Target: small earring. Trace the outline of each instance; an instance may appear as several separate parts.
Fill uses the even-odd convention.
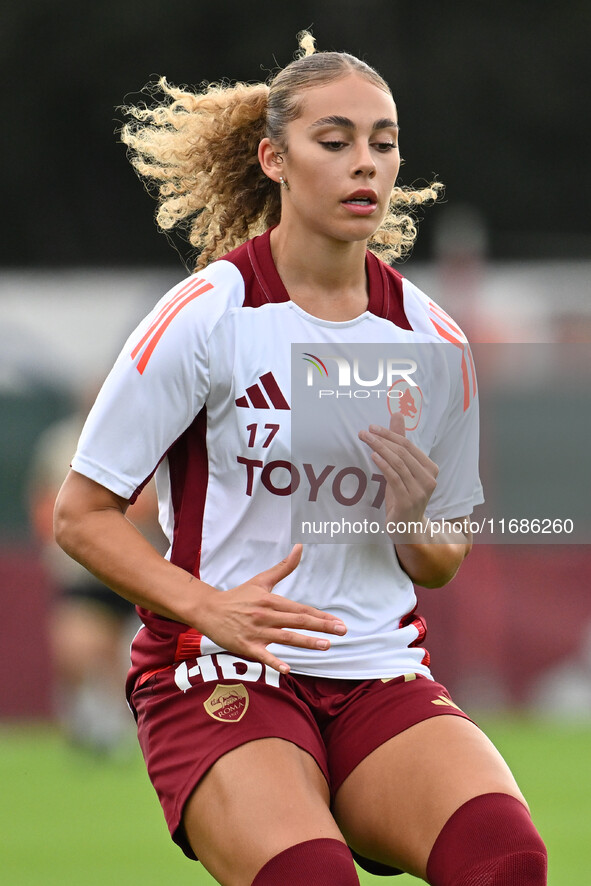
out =
[[[289,184],[286,179],[282,176],[280,176],[279,181],[280,185],[287,190],[289,190]]]

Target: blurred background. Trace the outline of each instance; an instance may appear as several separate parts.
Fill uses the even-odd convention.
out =
[[[548,728],[591,730],[591,531],[588,456],[590,434],[591,250],[589,143],[584,136],[590,68],[591,6],[582,0],[554,3],[499,0],[494,4],[397,0],[300,0],[296,3],[105,0],[87,6],[67,0],[20,0],[4,7],[0,35],[0,74],[3,91],[1,154],[3,174],[0,249],[0,597],[3,609],[0,650],[0,723],[11,730],[33,722],[107,758],[127,740],[128,722],[108,706],[124,664],[133,616],[106,603],[99,590],[58,562],[50,539],[49,517],[56,488],[67,471],[80,421],[128,333],[164,292],[185,275],[190,253],[181,240],[168,241],[154,226],[152,201],[135,177],[117,137],[120,103],[139,100],[142,86],[162,74],[175,84],[264,79],[293,58],[298,30],[311,27],[319,49],[348,50],[373,64],[391,85],[400,115],[403,185],[438,178],[446,184],[445,202],[424,212],[414,254],[399,269],[453,315],[474,343],[483,402],[482,470],[485,493],[499,516],[573,519],[577,528],[570,538],[521,534],[477,546],[448,590],[421,593],[420,609],[427,617],[434,672],[462,705],[494,717],[535,718],[539,735]],[[135,517],[158,542],[150,493]],[[21,871],[10,883],[41,882]],[[589,758],[576,763],[591,779]]]

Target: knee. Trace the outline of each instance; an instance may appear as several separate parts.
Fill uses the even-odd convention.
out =
[[[507,794],[492,793],[475,797],[463,805],[450,817],[437,838],[430,854],[427,866],[427,880],[433,886],[489,886],[501,883],[505,886],[545,886],[547,875],[547,855],[545,845],[533,824],[528,811],[519,800]]]
[[[276,886],[281,883],[285,886],[309,886],[312,882],[316,886],[359,886],[359,881],[351,853],[346,844],[334,839],[325,838],[306,841],[292,846],[275,856],[266,863],[254,879],[251,886]]]

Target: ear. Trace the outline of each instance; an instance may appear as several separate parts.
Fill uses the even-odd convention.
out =
[[[259,144],[258,155],[259,162],[264,173],[272,180],[279,183],[279,179],[282,172],[283,157],[276,145],[273,145],[269,138],[265,137]]]

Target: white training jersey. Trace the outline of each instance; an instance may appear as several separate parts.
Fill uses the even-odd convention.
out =
[[[344,322],[331,322],[309,315],[290,300],[272,260],[269,230],[171,289],[129,338],[102,389],[84,427],[72,468],[126,499],[133,500],[155,471],[162,528],[170,541],[169,560],[222,591],[239,585],[288,556],[294,539],[293,506],[297,495],[312,506],[323,494],[343,511],[383,518],[383,481],[350,420],[317,446],[318,415],[306,429],[306,411],[298,413],[298,453],[292,452],[292,366],[302,367],[302,386],[335,403],[347,365],[342,348],[362,346],[401,346],[406,359],[412,346],[431,347],[429,359],[402,362],[399,376],[385,378],[382,386],[353,364],[352,395],[359,398],[373,423],[387,426],[391,410],[403,412],[408,435],[439,467],[437,486],[428,506],[431,519],[467,516],[483,499],[478,473],[478,405],[473,360],[464,335],[446,313],[398,273],[368,252],[366,264],[369,290],[368,309],[358,317]],[[300,565],[276,587],[274,592],[340,616],[349,629],[345,637],[330,636],[331,649],[319,651],[284,646],[270,647],[297,673],[353,679],[392,677],[413,671],[430,677],[427,653],[420,646],[426,628],[417,614],[414,585],[399,564],[393,543],[368,536],[345,543],[306,541]],[[174,636],[174,653],[154,652],[154,662],[166,664],[166,656],[206,655],[221,650],[210,638],[142,609],[140,615],[155,639]]]

